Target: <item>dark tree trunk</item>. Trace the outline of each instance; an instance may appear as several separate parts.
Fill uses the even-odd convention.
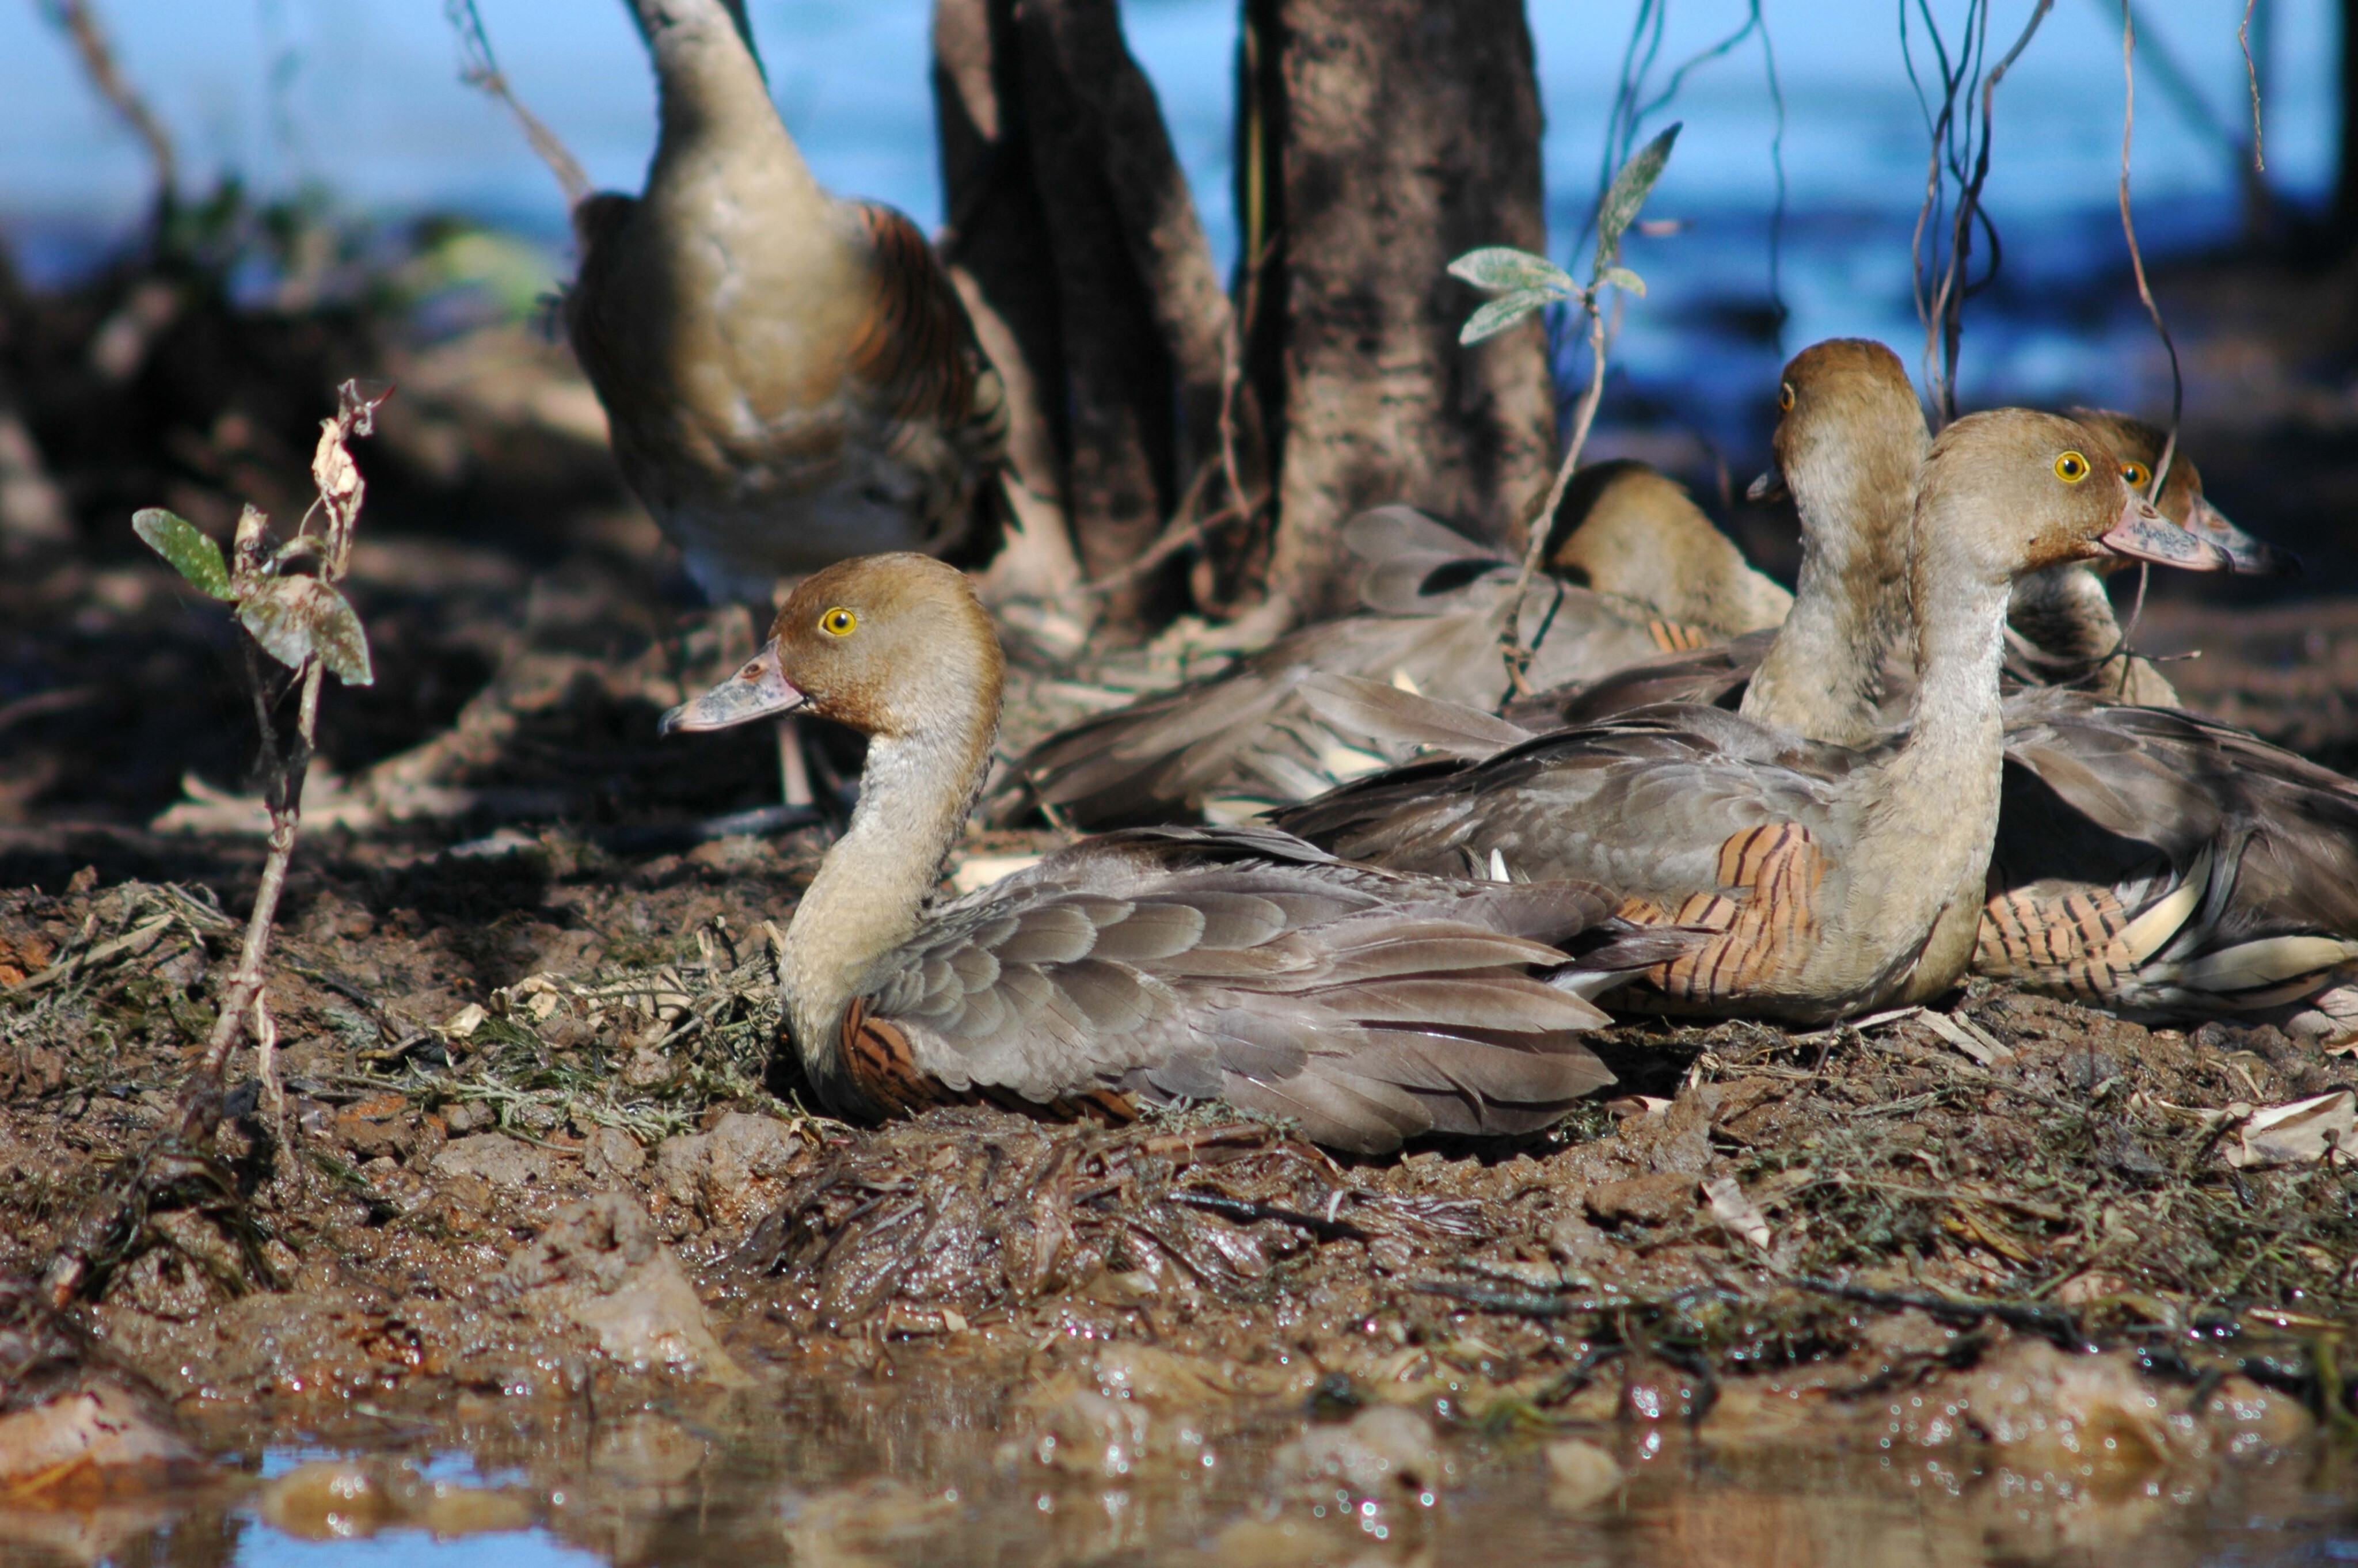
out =
[[[1239,190],[1248,241],[1269,244],[1249,366],[1274,438],[1279,524],[1270,583],[1273,612],[1314,618],[1341,609],[1338,528],[1358,509],[1402,500],[1466,522],[1495,539],[1513,538],[1541,493],[1553,445],[1553,404],[1541,330],[1535,320],[1470,351],[1457,345],[1457,330],[1481,297],[1444,270],[1462,252],[1495,243],[1544,252],[1540,101],[1521,0],[1243,0],[1247,36],[1240,96]]]
[[[1091,579],[1113,577],[1151,548],[1201,470],[1216,459],[1228,305],[1151,85],[1125,48],[1115,0],[936,0],[936,75],[954,260],[965,276],[987,351],[1025,382],[1016,420],[1014,464],[1028,488],[1051,494],[1068,517],[1080,564]],[[1140,574],[1105,595],[1115,621],[1135,625],[1158,609],[1174,577]]]

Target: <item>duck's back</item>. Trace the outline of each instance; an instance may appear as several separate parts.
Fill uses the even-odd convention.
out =
[[[1165,827],[1092,838],[936,914],[912,941],[879,965],[875,982],[846,1024],[847,1064],[860,1094],[885,1108],[936,1098],[1011,1097],[1036,1106],[1072,1102],[1076,1088],[1137,1105],[1213,1098],[1298,1120],[1308,1137],[1338,1147],[1380,1151],[1421,1132],[1498,1133],[1541,1128],[1611,1076],[1572,1035],[1604,1020],[1593,1005],[1529,977],[1525,967],[1564,961],[1553,946],[1599,925],[1609,901],[1596,888],[1574,885],[1510,887],[1409,879],[1338,862],[1281,833]]]

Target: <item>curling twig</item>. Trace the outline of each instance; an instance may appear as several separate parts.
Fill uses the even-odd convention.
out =
[[[593,189],[585,170],[557,135],[516,97],[502,70],[498,67],[474,0],[445,0],[445,16],[458,35],[463,61],[460,81],[487,93],[511,112],[531,146],[561,186],[568,210],[579,205]]]
[[[2134,11],[2128,0],[2123,0],[2124,65],[2125,90],[2119,199],[2120,212],[2138,295],[2169,357],[2172,388],[2171,407],[2164,443],[2154,467],[2147,498],[2158,503],[2172,465],[2182,416],[2184,384],[2180,359],[2171,335],[2150,287],[2134,222],[2130,188],[2136,101],[2136,30]],[[2129,622],[2123,635],[2123,659],[2116,695],[2125,696],[2135,660],[2134,649],[2150,574],[2149,568],[2140,564],[2138,587]]]

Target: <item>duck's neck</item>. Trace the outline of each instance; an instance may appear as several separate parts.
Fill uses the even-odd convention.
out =
[[[881,966],[915,934],[986,773],[1000,713],[996,679],[984,689],[938,691],[939,719],[901,734],[871,736],[859,800],[846,832],[827,854],[787,926],[779,964],[788,1024],[806,1072],[824,1095],[840,1072],[842,1023],[850,1002],[882,982]]]
[[[2089,672],[2118,650],[2122,633],[2102,577],[2085,564],[2075,563],[2032,573],[2014,585],[2008,619],[2017,631],[2036,648],[2043,662],[2052,661],[2054,677],[2069,681]]]
[[[1914,719],[1905,742],[1869,781],[1856,837],[1847,852],[1847,883],[1829,926],[1825,951],[1838,963],[1854,954],[1855,992],[1861,1007],[1933,995],[1957,981],[1970,957],[1996,829],[2002,771],[2004,726],[1999,683],[2008,588],[1971,566],[1954,541],[1975,526],[1972,519],[1953,519],[1944,530],[1936,517],[1919,535],[1910,577],[1917,627],[1918,687]]]
[[[1792,606],[1772,646],[1747,687],[1740,712],[1814,740],[1860,745],[1880,731],[1885,660],[1906,629],[1909,524],[1917,450],[1888,462],[1798,463],[1788,471],[1804,522],[1804,552]]]
[[[698,176],[721,175],[734,182],[755,178],[773,188],[767,198],[774,201],[780,189],[818,202],[826,198],[776,113],[743,16],[742,0],[629,0],[654,59],[659,86],[660,128],[650,189],[655,191],[678,183],[702,184]]]
[[[2085,564],[2071,564],[2034,573],[2016,583],[2009,609],[2009,624],[2032,651],[2023,663],[2028,677],[2043,684],[2080,685],[2122,701],[2147,706],[2175,707],[2181,705],[2174,687],[2147,659],[2128,657],[2125,670],[2115,656],[2122,652],[2125,639],[2102,575]]]

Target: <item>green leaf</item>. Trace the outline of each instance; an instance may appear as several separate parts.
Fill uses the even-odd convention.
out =
[[[370,685],[373,678],[364,631],[348,601],[334,588],[309,577],[265,579],[246,594],[240,605],[240,619],[265,651],[290,667],[299,669],[305,660],[314,655],[348,685]]]
[[[228,569],[219,546],[186,520],[164,509],[152,508],[137,511],[133,519],[134,531],[195,588],[215,599],[227,600],[233,598]]]
[[[1614,177],[1599,206],[1597,222],[1598,240],[1595,258],[1600,274],[1617,258],[1621,241],[1663,171],[1682,124],[1674,124],[1631,156]]]
[[[1618,265],[1607,265],[1600,271],[1597,280],[1597,287],[1613,286],[1642,298],[1646,294],[1646,286],[1640,276],[1628,269]]]
[[[1485,247],[1463,254],[1448,265],[1449,274],[1493,293],[1534,290],[1549,291],[1549,298],[1569,298],[1578,296],[1580,287],[1569,274],[1543,256],[1509,247]]]
[[[1553,290],[1527,289],[1509,294],[1484,304],[1465,323],[1460,335],[1460,346],[1469,346],[1508,330],[1528,315],[1563,297]]]

